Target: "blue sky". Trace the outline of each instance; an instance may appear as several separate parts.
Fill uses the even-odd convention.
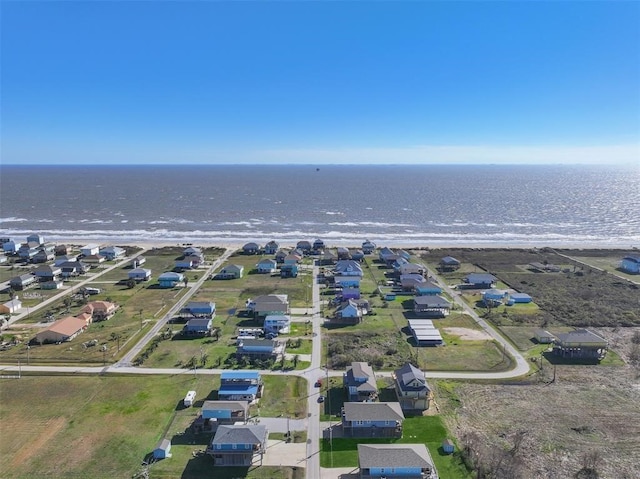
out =
[[[1,106],[2,162],[6,164],[155,163],[639,163],[640,154],[640,1],[460,2],[297,2],[1,1]]]

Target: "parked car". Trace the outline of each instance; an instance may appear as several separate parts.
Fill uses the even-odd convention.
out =
[[[315,387],[319,387],[318,388],[322,386],[322,380],[321,378],[317,380],[315,384]]]
[[[321,395],[322,396],[319,396],[317,401],[319,402],[317,403],[323,403],[325,400],[325,396]]]

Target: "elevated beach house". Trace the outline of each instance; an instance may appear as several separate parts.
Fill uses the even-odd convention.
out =
[[[256,265],[256,269],[258,273],[263,274],[269,274],[277,272],[277,262],[273,259],[266,258],[259,261]]]
[[[268,432],[266,427],[261,425],[222,425],[218,427],[215,435],[205,453],[212,455],[215,466],[244,466],[261,465],[264,454],[266,450],[268,437]]]
[[[553,349],[554,354],[563,358],[570,359],[594,360],[599,361],[604,358],[608,349],[608,341],[597,334],[586,329],[578,329],[568,333],[558,334]]]
[[[290,316],[286,315],[269,315],[265,317],[264,324],[264,333],[286,334],[290,332],[291,320]]]
[[[408,479],[437,479],[437,474],[430,453],[424,444],[358,444],[359,479],[393,479],[397,478]]]
[[[193,318],[187,321],[187,322],[183,328],[182,333],[183,335],[195,337],[198,336],[209,336],[212,330],[213,319],[209,317],[204,317],[202,318]]]
[[[161,274],[158,278],[158,283],[160,288],[172,288],[176,286],[180,283],[184,283],[184,276],[182,273],[172,272],[166,272]]]
[[[272,241],[267,242],[265,246],[264,247],[264,254],[276,254],[279,248],[279,244],[277,242],[272,240]]]
[[[140,267],[138,267],[128,271],[128,279],[132,279],[137,282],[150,280],[151,278],[152,270]]]
[[[266,339],[248,339],[239,339],[236,348],[236,357],[240,358],[244,357],[250,360],[255,359],[277,359],[284,354],[284,343],[280,343],[279,341]]]
[[[214,302],[208,301],[193,301],[188,303],[181,309],[181,313],[196,318],[212,318],[215,316],[216,306]]]
[[[414,312],[417,316],[429,318],[439,318],[448,316],[451,308],[451,303],[442,297],[437,295],[427,295],[425,296],[417,296],[413,298],[414,306]]]
[[[201,409],[199,418],[194,423],[194,428],[198,431],[206,431],[215,430],[218,425],[227,425],[241,423],[246,423],[249,416],[249,401],[225,401],[215,400],[213,401],[204,401],[203,405]]]
[[[257,318],[263,318],[269,315],[285,315],[289,314],[289,306],[288,295],[284,294],[271,294],[269,295],[262,295],[255,298],[247,300],[246,308],[249,313],[254,315]]]
[[[107,247],[99,249],[99,254],[105,258],[110,261],[125,256],[126,250],[122,248],[115,246],[107,246]]]
[[[9,280],[9,284],[12,289],[17,290],[22,290],[35,283],[36,283],[37,279],[33,274],[29,273],[25,273],[18,276],[13,277]]]
[[[472,289],[489,289],[493,287],[497,281],[496,277],[490,274],[486,273],[471,273],[464,278],[464,282],[467,284],[467,288]]]
[[[244,254],[250,254],[248,255],[258,254],[260,251],[260,247],[257,243],[253,242],[250,242],[243,245],[242,250]]]
[[[375,438],[398,438],[402,437],[402,424],[405,418],[399,403],[397,402],[347,402],[343,404],[342,413],[342,426],[344,437]]]
[[[226,401],[246,401],[252,403],[262,397],[264,386],[259,371],[223,371],[220,376],[220,387],[218,391],[218,399]]]
[[[376,248],[376,244],[374,242],[367,240],[365,240],[362,244],[362,250],[364,254],[372,254]]]
[[[227,265],[217,273],[214,275],[213,279],[226,280],[239,279],[243,277],[244,270],[244,266],[235,264]]]
[[[375,375],[373,370],[369,364],[364,362],[352,362],[343,375],[343,385],[347,391],[348,401],[353,402],[367,402],[376,401],[378,396],[378,390]]]
[[[395,387],[399,402],[402,409],[408,411],[423,411],[429,408],[429,399],[431,391],[427,382],[424,372],[414,366],[410,363],[405,363],[402,367],[394,371],[393,376],[395,383]]]
[[[458,270],[461,266],[461,262],[455,258],[450,256],[446,256],[441,259],[439,263],[438,268],[441,272],[449,272]]]

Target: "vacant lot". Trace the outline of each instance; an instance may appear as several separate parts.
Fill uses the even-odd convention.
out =
[[[432,251],[422,257],[434,268],[442,256],[451,255],[462,261],[464,266],[473,265],[478,269],[492,273],[506,285],[519,291],[530,294],[541,310],[535,314],[516,314],[509,311],[509,322],[535,324],[544,326],[551,324],[578,326],[623,326],[640,325],[640,287],[617,276],[585,265],[558,254],[549,249],[448,249]],[[528,266],[531,262],[547,263],[560,266],[564,272],[556,273],[542,273],[531,270]],[[464,275],[459,272],[443,274],[445,278],[454,277],[460,280]]]
[[[441,387],[437,382],[438,400],[442,410],[452,411],[449,426],[458,430],[458,438],[462,447],[467,446],[477,453],[486,470],[503,471],[495,477],[504,477],[505,467],[510,466],[508,477],[549,479],[561,477],[598,477],[602,479],[636,479],[640,460],[640,399],[640,378],[637,366],[580,366],[560,365],[556,366],[556,382],[551,382],[554,368],[546,363],[544,370],[528,384],[507,384],[497,385],[447,382]],[[622,328],[614,330],[600,330],[617,348],[624,360],[630,361],[632,328]],[[588,475],[591,465],[598,475]],[[504,461],[503,466],[497,466],[500,459]]]

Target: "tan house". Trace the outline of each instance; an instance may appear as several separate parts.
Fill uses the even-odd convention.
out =
[[[22,303],[17,297],[11,300],[0,305],[0,314],[10,314],[17,313],[22,307]]]
[[[71,340],[88,328],[86,321],[77,317],[69,316],[53,323],[52,325],[36,334],[35,339],[39,344],[50,343],[57,343]]]
[[[106,301],[94,301],[89,303],[82,309],[82,313],[89,313],[91,316],[93,321],[102,321],[110,319],[115,313],[118,307],[116,304]]]

